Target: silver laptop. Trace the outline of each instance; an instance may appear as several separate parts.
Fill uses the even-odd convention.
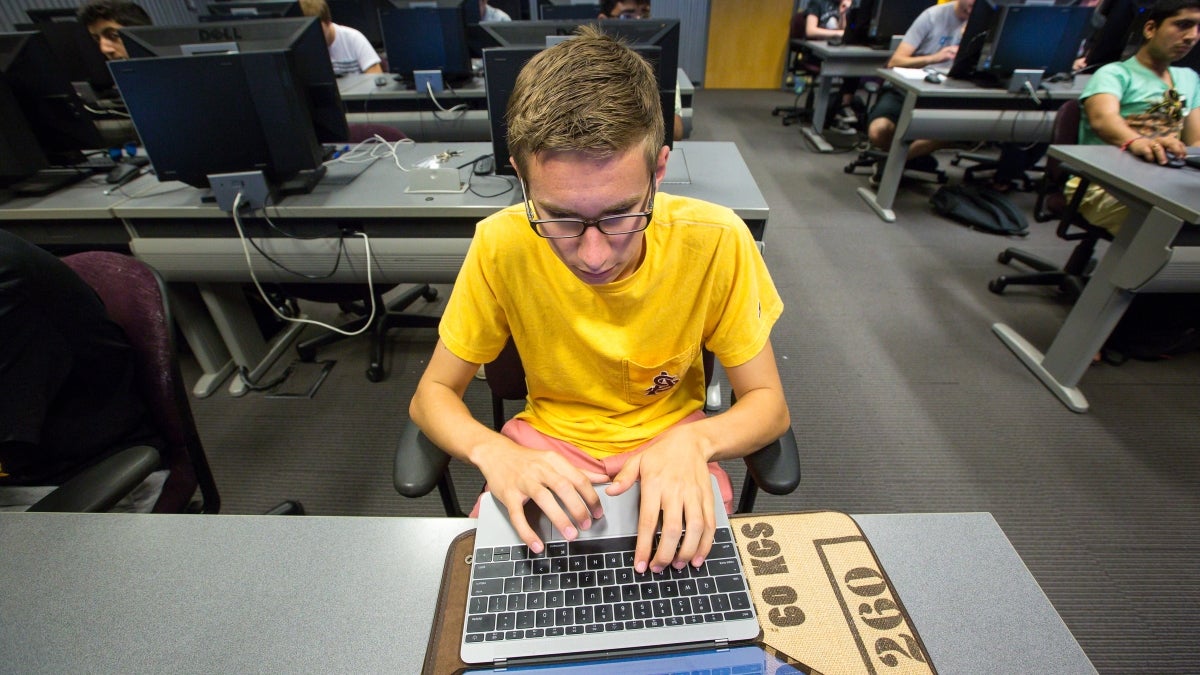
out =
[[[481,501],[460,655],[465,663],[503,667],[527,663],[544,663],[586,657],[589,653],[634,654],[681,648],[723,648],[758,637],[760,629],[732,535],[732,529],[723,508],[716,508],[717,531],[712,551],[701,568],[667,569],[662,572],[637,574],[632,568],[640,494],[636,486],[618,497],[610,497],[598,486],[605,515],[573,542],[568,542],[533,505],[525,514],[546,546],[542,554],[532,555],[511,526],[505,508],[488,493]],[[715,479],[711,480],[715,502],[721,504]]]

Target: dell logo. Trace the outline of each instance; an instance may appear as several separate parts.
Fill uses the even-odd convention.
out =
[[[198,33],[199,41],[204,42],[229,41],[238,41],[243,40],[239,30],[235,27],[219,27],[221,28],[199,29]]]

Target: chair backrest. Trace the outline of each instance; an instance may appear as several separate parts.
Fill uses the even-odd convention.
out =
[[[377,135],[390,143],[408,138],[402,131],[395,127],[379,123],[350,123],[348,126],[350,138],[347,140],[351,143],[359,143],[372,138]]]
[[[153,510],[159,513],[176,513],[186,511],[198,486],[203,499],[202,512],[217,513],[220,506],[219,495],[195,426],[175,351],[173,328],[165,287],[154,270],[139,259],[113,252],[87,252],[64,257],[63,261],[96,291],[112,320],[121,327],[135,351],[139,389],[150,411],[153,424],[166,445],[162,450],[163,463],[170,473]]]
[[[800,40],[806,39],[806,20],[808,13],[805,11],[798,11],[791,17],[789,28],[789,41]]]
[[[1078,144],[1078,136],[1081,119],[1081,107],[1078,99],[1068,99],[1058,108],[1054,120],[1051,143],[1055,144],[1072,145]],[[1053,157],[1047,157],[1045,174],[1048,181],[1055,185],[1061,186],[1065,181],[1065,172],[1062,167],[1061,161]]]

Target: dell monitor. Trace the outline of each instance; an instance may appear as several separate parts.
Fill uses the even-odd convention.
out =
[[[1037,70],[1049,75],[1070,72],[1084,34],[1088,30],[1093,8],[1067,5],[1017,4],[999,4],[986,0],[976,0],[957,54],[949,73],[952,78],[969,79],[985,85],[1001,84],[1010,79],[1015,70]]]
[[[215,22],[246,19],[294,18],[303,16],[298,0],[232,0],[226,1],[210,2],[207,6],[207,14],[199,17],[201,22]]]
[[[109,64],[135,125],[161,181],[179,180],[197,187],[208,187],[210,174],[260,170],[281,193],[310,191],[323,174],[324,143],[343,142],[349,137],[345,114],[319,22],[314,18],[242,21],[184,26],[124,28],[121,32],[131,59]]]
[[[379,15],[389,69],[411,85],[414,81],[414,70],[440,70],[444,80],[450,83],[464,83],[472,78],[471,57],[467,40],[467,20],[462,3],[431,5],[414,1],[403,7],[388,6],[381,9]],[[465,0],[475,6],[475,15],[478,16],[477,0]]]
[[[0,181],[18,193],[42,194],[90,175],[91,171],[84,163],[84,151],[103,148],[103,139],[73,89],[66,70],[52,51],[44,36],[37,32],[0,33],[0,171]]]
[[[517,175],[508,160],[510,155],[507,142],[507,107],[517,76],[526,63],[545,47],[501,47],[484,49],[484,67],[488,110],[492,139],[494,172],[499,175]],[[659,90],[664,122],[664,145],[673,146],[674,103],[675,78],[671,77],[666,89],[663,82],[659,80]],[[630,47],[654,66],[662,62],[663,48],[656,45],[634,45]]]
[[[1106,7],[1100,7],[1105,20],[1093,37],[1086,58],[1089,67],[1098,67],[1111,62],[1125,60],[1134,54],[1143,41],[1142,30],[1153,4],[1152,0],[1111,0]]]
[[[923,11],[936,4],[936,0],[859,0],[847,14],[847,24],[843,37],[843,44],[855,44],[884,49],[890,48],[893,35],[904,35],[916,19]]]
[[[543,20],[560,20],[597,19],[601,13],[599,3],[588,0],[543,0],[538,4],[539,18]]]
[[[382,49],[384,45],[379,16],[379,10],[388,0],[326,0],[333,23],[354,28],[363,34],[375,49]]]

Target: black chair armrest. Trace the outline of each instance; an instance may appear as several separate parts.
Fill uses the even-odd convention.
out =
[[[779,439],[756,452],[744,458],[747,470],[759,487],[767,493],[775,495],[787,495],[798,488],[801,478],[801,470],[797,445],[793,430],[789,427]]]
[[[430,441],[415,424],[408,422],[402,431],[395,458],[393,479],[395,487],[402,496],[413,498],[422,497],[432,491],[447,468],[451,457]]]
[[[147,446],[135,446],[113,455],[82,471],[29,508],[29,512],[101,512],[109,510],[160,466],[160,454],[155,448]]]

